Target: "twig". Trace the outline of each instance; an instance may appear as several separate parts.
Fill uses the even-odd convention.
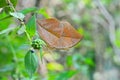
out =
[[[7,2],[12,10],[15,12],[16,12],[16,10],[14,6],[13,5],[10,0],[7,0]],[[29,34],[26,30],[25,28],[25,32],[27,37],[30,42],[31,45],[31,41],[32,41]],[[21,24],[26,28],[25,24],[23,20],[17,19],[20,20]]]
[[[35,6],[38,7],[39,7],[39,4],[41,0],[36,0]]]
[[[13,5],[10,0],[7,0],[7,2],[11,9],[15,12],[16,12],[16,11]]]
[[[95,0],[98,7],[105,18],[108,22],[109,26],[108,29],[109,27],[109,38],[112,45],[115,53],[118,54],[120,53],[120,51],[115,44],[116,39],[115,32],[115,23],[112,17],[109,13],[104,6],[100,1],[101,0]]]

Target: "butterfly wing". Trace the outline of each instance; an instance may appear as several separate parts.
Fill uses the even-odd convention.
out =
[[[82,38],[82,35],[79,34],[75,29],[76,28],[73,28],[71,24],[66,21],[62,22],[64,21],[62,21],[59,23],[63,25],[63,26],[61,30],[62,30],[62,33],[58,41],[57,40],[54,44],[56,48],[63,48],[63,49],[72,47],[73,46],[79,42]]]
[[[48,18],[50,19],[37,20],[38,25],[39,25],[50,33],[54,34],[55,36],[60,37],[61,33],[61,27],[60,25],[59,27],[60,23],[57,19],[53,18]]]
[[[71,25],[71,24],[65,21],[63,23],[63,21],[61,22],[56,19],[52,18],[48,19],[40,20],[37,20],[38,29],[37,29],[40,36],[50,47],[60,49],[65,49],[73,46],[78,43],[81,39],[82,37]]]

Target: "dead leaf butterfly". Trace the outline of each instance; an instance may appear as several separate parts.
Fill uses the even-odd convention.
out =
[[[66,49],[71,47],[78,43],[82,38],[82,34],[81,36],[70,23],[66,21],[60,21],[54,18],[48,18],[50,19],[37,20],[37,30],[39,35],[48,45],[49,46],[52,48],[62,49]]]

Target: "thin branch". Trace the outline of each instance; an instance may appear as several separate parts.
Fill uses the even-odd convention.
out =
[[[38,7],[39,7],[39,4],[41,0],[36,0],[35,6]]]
[[[11,9],[15,12],[16,12],[16,10],[10,0],[7,0],[7,2]]]
[[[118,53],[119,55],[120,51],[115,44],[116,39],[115,32],[115,23],[112,16],[110,14],[101,2],[100,0],[95,0],[98,7],[102,14],[108,22],[109,26],[108,29],[109,27],[109,38],[114,50],[117,55]]]
[[[15,12],[16,12],[16,10],[14,6],[13,5],[10,0],[7,0],[7,2],[12,10]],[[30,42],[31,45],[31,41],[32,41],[29,34],[26,30],[25,28],[25,32],[27,37]],[[23,20],[17,19],[20,20],[21,24],[26,28],[25,24]]]

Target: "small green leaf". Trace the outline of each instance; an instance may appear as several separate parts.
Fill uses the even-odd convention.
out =
[[[81,35],[85,35],[83,34],[85,33],[83,28],[81,26],[78,30],[78,31]]]
[[[35,35],[36,29],[36,18],[34,14],[29,20],[27,24],[26,25],[26,29],[30,36],[33,37]]]
[[[24,60],[26,69],[30,76],[31,78],[33,74],[36,70],[38,66],[38,60],[36,54],[33,52],[35,51],[29,50],[26,55]]]
[[[15,29],[15,27],[8,27],[7,29],[0,31],[0,35],[3,34],[8,33]]]
[[[63,71],[64,69],[63,65],[60,64],[55,62],[51,62],[47,64],[47,68],[52,71],[56,71],[54,70],[59,71]]]
[[[42,46],[40,49],[40,57],[42,63],[43,52],[42,48]]]
[[[37,12],[40,14],[41,14],[46,18],[50,18],[50,17],[47,13],[45,9],[46,8],[42,8]]]
[[[9,19],[13,16],[10,15],[8,15],[2,18],[0,18],[0,21],[7,20],[5,19]]]
[[[23,16],[25,15],[19,12],[10,12],[10,15],[21,20],[23,20],[25,16]]]
[[[85,59],[85,63],[91,66],[94,66],[95,65],[93,61],[91,60],[93,59],[87,58]]]
[[[25,26],[23,24],[17,32],[19,36],[20,35],[24,33],[25,31]]]
[[[26,8],[20,11],[22,13],[25,15],[31,12],[34,12],[38,9],[35,7],[31,7],[33,8]]]
[[[66,60],[67,66],[70,66],[68,67],[72,66],[73,62],[72,60],[72,56],[67,56]]]
[[[116,39],[115,44],[119,49],[120,47],[120,29],[119,27],[116,31]]]
[[[55,80],[69,80],[69,78],[70,78],[77,73],[77,71],[73,71],[71,70],[69,71],[65,71],[61,73],[57,76]]]
[[[0,8],[3,7],[8,6],[7,1],[5,0],[0,0]],[[10,0],[14,7],[15,5],[16,7],[17,1],[18,0]]]

